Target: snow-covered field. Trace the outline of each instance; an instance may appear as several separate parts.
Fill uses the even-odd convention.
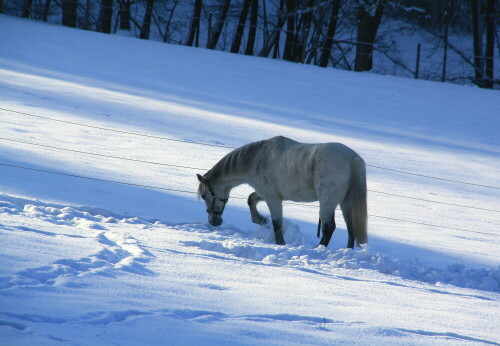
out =
[[[270,344],[500,344],[500,246],[500,93],[492,90],[328,69],[94,33],[0,15],[0,345],[69,345]],[[316,236],[317,205],[285,205],[285,247],[275,245],[272,230],[251,223],[245,200],[251,190],[246,185],[233,190],[221,227],[208,226],[204,204],[196,199],[197,173],[204,173],[233,147],[281,134],[304,142],[340,141],[357,151],[368,163],[369,213],[369,246],[353,250],[344,249],[348,237],[341,218],[329,248],[319,247]]]

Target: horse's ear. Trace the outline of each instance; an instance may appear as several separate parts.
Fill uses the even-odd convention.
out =
[[[208,185],[208,183],[204,177],[199,174],[197,174],[197,177],[200,183],[204,185]]]

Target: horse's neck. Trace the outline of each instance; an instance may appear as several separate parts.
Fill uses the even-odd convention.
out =
[[[226,191],[230,190],[235,187],[242,184],[247,183],[250,176],[253,175],[253,159],[260,148],[260,144],[252,144],[238,149],[229,154],[218,163],[212,172],[216,177],[217,185]]]
[[[247,183],[247,180],[246,175],[239,174],[237,175],[232,175],[230,176],[228,175],[224,177],[219,177],[219,178],[216,184],[221,189],[225,191],[231,191],[234,187]]]

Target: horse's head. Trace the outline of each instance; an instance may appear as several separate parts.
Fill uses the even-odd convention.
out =
[[[198,174],[197,177],[200,183],[198,189],[198,196],[204,200],[206,205],[209,223],[213,226],[218,226],[222,224],[222,215],[226,204],[228,200],[228,193],[220,190],[217,186],[213,186],[202,176]]]

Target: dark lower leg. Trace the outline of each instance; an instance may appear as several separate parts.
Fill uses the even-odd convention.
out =
[[[354,248],[355,240],[355,236],[353,231],[352,220],[350,213],[350,211],[344,212],[344,209],[342,209],[343,213],[344,219],[346,223],[348,233],[348,237],[347,248]]]
[[[285,243],[282,230],[282,222],[281,220],[277,221],[276,220],[272,220],[274,232],[275,234],[276,244],[281,245],[285,245]]]
[[[348,216],[346,217],[345,213],[344,215],[344,220],[345,218],[348,233],[348,237],[347,248],[354,248],[355,240],[355,236],[353,230],[351,218]]]
[[[347,245],[347,248],[351,248],[352,250],[354,248],[355,238],[351,233],[350,231],[349,233]]]
[[[335,220],[333,218],[332,221],[324,224],[323,227],[322,231],[323,235],[320,242],[320,245],[325,245],[323,246],[327,247],[330,241],[334,231],[336,228]]]
[[[263,225],[267,224],[267,220],[258,212],[256,206],[258,202],[262,200],[258,194],[254,192],[253,193],[249,195],[247,202],[249,206],[251,214],[251,218],[252,222],[257,223],[255,224]]]

